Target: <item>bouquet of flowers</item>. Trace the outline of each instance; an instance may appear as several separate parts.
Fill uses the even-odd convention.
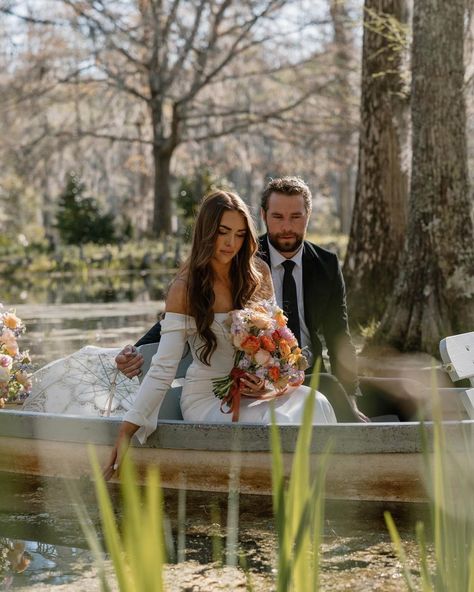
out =
[[[282,310],[271,301],[264,301],[240,310],[235,310],[230,313],[231,337],[236,352],[232,372],[226,377],[213,380],[213,392],[221,401],[221,412],[233,414],[232,421],[238,421],[241,391],[240,379],[250,372],[269,383],[277,391],[282,391],[289,386],[298,386],[304,382],[304,370],[308,367],[308,363],[293,333],[286,325],[287,319]]]
[[[6,401],[11,401],[24,398],[28,395],[32,387],[30,370],[32,369],[31,362],[28,351],[20,351],[18,345],[17,340],[26,329],[20,318],[18,318],[13,310],[5,310],[2,304],[0,304],[0,407],[4,406]]]

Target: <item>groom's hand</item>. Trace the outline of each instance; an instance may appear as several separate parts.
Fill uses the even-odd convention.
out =
[[[144,360],[142,356],[133,345],[126,345],[116,357],[115,360],[118,370],[130,379],[141,374],[141,370]]]
[[[360,421],[366,423],[371,421],[363,412],[359,410],[357,404],[357,400],[356,402],[357,397],[353,395],[352,395],[348,397],[352,408],[354,412]]]

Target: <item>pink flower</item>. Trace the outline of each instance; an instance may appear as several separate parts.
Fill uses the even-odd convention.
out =
[[[287,327],[282,327],[279,331],[282,338],[286,340],[290,345],[292,348],[296,345],[298,345],[297,341],[294,336],[294,335],[291,330]]]
[[[13,336],[13,338],[3,340],[3,348],[7,354],[14,357],[18,355],[19,351],[18,345],[16,340]]]
[[[10,369],[12,366],[13,360],[11,356],[3,354],[0,354],[0,367],[2,367]]]

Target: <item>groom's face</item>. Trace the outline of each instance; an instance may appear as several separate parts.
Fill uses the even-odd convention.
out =
[[[292,257],[301,245],[304,239],[309,218],[309,212],[306,211],[304,199],[302,195],[288,195],[273,192],[268,198],[266,211],[262,210],[262,216],[266,225],[269,242],[284,256],[288,258]]]

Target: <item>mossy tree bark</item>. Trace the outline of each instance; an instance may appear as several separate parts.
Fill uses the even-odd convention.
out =
[[[409,14],[406,0],[365,0],[361,91],[359,153],[355,200],[347,254],[344,269],[351,320],[364,323],[373,318],[380,318],[393,289],[406,230],[406,217],[408,186],[408,119],[409,113],[404,65],[407,43],[407,23]]]
[[[463,91],[464,80],[463,41],[465,6],[464,0],[416,0],[414,7],[412,63],[412,103],[413,153],[407,240],[396,289],[374,340],[388,343],[403,351],[422,351],[437,354],[440,339],[450,334],[474,330],[474,234],[468,183],[466,132],[466,115]]]

